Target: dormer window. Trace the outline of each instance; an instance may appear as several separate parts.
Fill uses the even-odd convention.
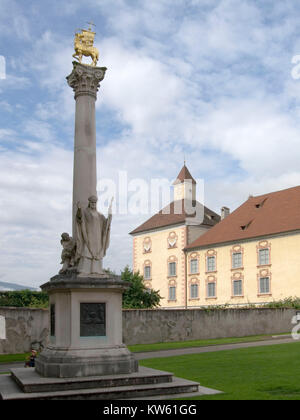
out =
[[[252,222],[251,220],[250,222],[249,222],[246,224],[240,226],[241,230],[245,230],[249,227]]]
[[[255,204],[256,209],[257,208],[261,208],[264,204],[266,202],[267,198],[266,198],[260,202]]]

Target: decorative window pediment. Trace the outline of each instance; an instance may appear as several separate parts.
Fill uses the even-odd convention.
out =
[[[171,232],[168,237],[167,239],[168,247],[169,248],[173,248],[177,247],[178,236],[177,236],[175,232]]]
[[[152,242],[150,237],[146,237],[143,242],[143,249],[144,253],[148,253],[151,252],[152,248]]]

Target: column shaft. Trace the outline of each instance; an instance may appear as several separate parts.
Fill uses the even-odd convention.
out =
[[[96,156],[96,134],[95,111],[95,99],[89,95],[81,95],[76,98],[75,128],[74,151],[73,187],[73,238],[76,238],[75,227],[75,219],[77,208],[77,203],[80,202],[82,208],[86,208],[88,203],[88,198],[92,195],[97,195],[97,179]]]
[[[75,219],[77,210],[77,205],[79,202],[82,208],[86,208],[88,204],[88,198],[93,195],[97,195],[96,143],[95,103],[100,83],[104,78],[106,69],[105,67],[94,67],[73,62],[73,72],[67,77],[68,85],[74,89],[76,103],[75,122],[74,155],[73,188],[72,235],[76,241]]]

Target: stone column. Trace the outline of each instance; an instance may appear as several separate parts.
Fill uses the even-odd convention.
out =
[[[122,341],[122,293],[131,285],[121,280],[120,276],[101,273],[92,273],[83,276],[73,269],[69,269],[51,278],[49,282],[42,285],[41,289],[49,294],[50,308],[50,315],[49,342],[36,361],[36,372],[45,377],[73,378],[102,375],[129,374],[138,370],[138,363]],[[92,195],[96,195],[96,149],[95,104],[96,96],[100,81],[104,78],[106,68],[91,67],[73,62],[73,72],[67,78],[68,84],[74,89],[76,102],[73,189],[73,238],[76,239],[75,220],[77,209],[77,203],[80,202],[82,208],[86,208],[88,204],[88,198]]]
[[[75,218],[77,207],[77,202],[81,203],[82,208],[86,208],[90,196],[97,195],[97,179],[96,156],[96,133],[95,110],[95,102],[97,98],[97,92],[100,86],[100,82],[104,79],[106,67],[96,67],[80,64],[74,61],[73,64],[73,71],[67,78],[68,85],[73,88],[75,94],[74,97],[76,102],[75,121],[74,152],[73,187],[72,236],[76,240]]]

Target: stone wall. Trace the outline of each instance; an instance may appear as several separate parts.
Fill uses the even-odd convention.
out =
[[[0,316],[5,318],[6,339],[0,339],[0,354],[19,353],[29,352],[31,348],[40,349],[45,345],[48,333],[48,309],[42,309],[20,308],[0,307]]]
[[[217,309],[206,310],[202,309],[186,310],[129,310],[123,311],[123,325],[124,343],[129,344],[167,342],[228,337],[238,337],[254,335],[283,333],[291,331],[293,326],[291,323],[292,317],[296,314],[296,310],[290,309],[273,309],[261,308],[259,309],[227,309],[223,310]]]
[[[127,345],[149,343],[231,337],[238,337],[254,335],[290,332],[293,326],[291,323],[292,317],[296,314],[296,310],[288,309],[242,309],[208,310],[195,309],[191,310],[123,310],[123,333],[124,341]],[[0,316],[5,317],[6,339],[0,339],[0,353],[21,353],[29,351],[31,347],[38,348],[45,346],[48,332],[48,309],[14,308],[0,307]]]

